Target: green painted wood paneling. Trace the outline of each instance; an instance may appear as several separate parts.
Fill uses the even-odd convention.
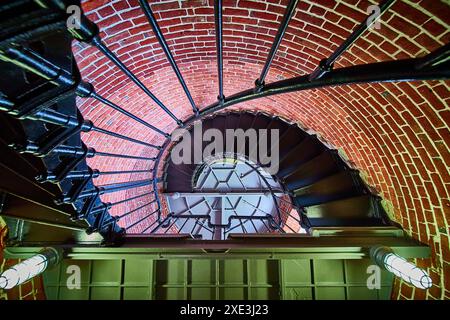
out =
[[[109,299],[113,300],[122,299],[142,300],[149,299],[185,299],[189,300],[206,299],[292,299],[299,300],[322,299],[389,299],[393,279],[390,273],[381,271],[380,289],[369,290],[366,285],[368,276],[367,269],[372,263],[367,259],[352,260],[330,259],[220,259],[178,259],[168,260],[130,259],[121,260],[65,260],[57,267],[44,273],[44,283],[48,299]],[[81,289],[69,289],[66,284],[69,276],[66,269],[71,265],[78,265],[81,271]]]

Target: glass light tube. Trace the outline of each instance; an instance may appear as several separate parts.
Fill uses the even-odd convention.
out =
[[[43,272],[49,265],[53,265],[58,259],[58,255],[55,249],[48,248],[43,250],[38,254],[15,265],[3,272],[0,276],[0,288],[5,289],[10,289],[27,281]]]
[[[432,285],[432,280],[428,274],[422,269],[407,261],[403,258],[393,253],[390,253],[385,255],[383,263],[386,269],[402,279],[418,288],[423,289],[429,289]]]
[[[406,282],[413,285],[418,288],[423,289],[429,289],[432,285],[432,280],[426,271],[416,266],[412,263],[407,261],[407,260],[396,254],[391,249],[387,247],[373,247],[371,250],[371,256],[379,266],[384,268],[398,277],[402,279]]]

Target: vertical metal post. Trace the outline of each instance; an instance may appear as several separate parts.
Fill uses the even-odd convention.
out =
[[[154,126],[145,121],[131,113],[122,108],[105,98],[94,92],[91,92],[91,97],[95,99],[112,108],[117,111],[138,122],[158,133],[165,136],[166,138],[170,136],[169,134]]]
[[[150,6],[146,0],[139,0],[140,5],[149,22],[150,25],[164,52],[182,87],[189,101],[196,116],[200,115],[199,114],[199,110],[194,101],[187,86],[179,69],[167,43],[161,30],[152,11]]]
[[[182,121],[175,116],[147,87],[118,59],[106,46],[101,40],[100,36],[96,36],[92,39],[91,43],[95,46],[109,59],[123,72],[143,91],[162,109],[174,120],[176,121],[179,126],[183,125]]]
[[[309,79],[310,81],[315,80],[320,78],[331,70],[334,63],[362,34],[365,31],[377,20],[382,13],[389,9],[393,4],[395,0],[384,0],[379,4],[380,12],[379,16],[374,19],[371,14],[361,23],[341,45],[326,59],[322,60],[317,68],[310,74]]]
[[[162,147],[148,143],[129,137],[110,131],[105,129],[94,126],[92,126],[91,130],[107,135],[112,136],[119,139],[125,140],[131,142],[149,147],[151,147],[159,150]]]
[[[222,0],[215,0],[214,7],[215,20],[216,42],[217,58],[218,78],[219,88],[219,92],[218,101],[222,104],[224,100],[223,87],[223,31],[222,8]]]
[[[260,77],[256,80],[255,84],[258,89],[264,86],[264,81],[276,53],[282,40],[290,20],[294,14],[297,5],[299,0],[291,0],[286,8],[283,18],[281,22],[273,43],[268,55],[264,66],[261,72]]]

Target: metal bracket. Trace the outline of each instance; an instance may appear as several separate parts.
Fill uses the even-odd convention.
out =
[[[57,129],[45,136],[41,138],[36,142],[28,142],[24,145],[13,143],[15,144],[10,145],[12,148],[20,153],[31,153],[37,156],[41,156],[45,155],[49,153],[58,146],[73,136],[80,133],[82,131],[89,131],[92,127],[92,123],[89,121],[84,121],[84,120],[79,110],[77,114],[78,121],[78,125],[74,127],[68,128],[61,127]]]

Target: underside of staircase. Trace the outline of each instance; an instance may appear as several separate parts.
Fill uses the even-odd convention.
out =
[[[234,150],[227,150],[227,154],[215,154],[216,157],[243,159],[251,162],[251,150],[258,147],[246,143],[244,148],[239,148],[234,135],[230,136],[226,134],[226,130],[237,130],[241,128],[244,132],[252,128],[258,133],[257,141],[268,140],[268,150],[279,153],[279,162],[278,171],[270,177],[282,186],[282,193],[288,196],[298,213],[303,228],[320,227],[347,226],[375,226],[390,225],[389,220],[381,204],[381,200],[361,178],[357,169],[352,167],[350,163],[342,158],[338,151],[324,143],[316,134],[307,132],[294,123],[290,123],[278,117],[258,112],[231,112],[215,114],[204,119],[201,123],[203,131],[213,128],[220,131],[224,139],[224,146],[234,146]],[[164,192],[169,193],[182,193],[186,198],[191,192],[193,196],[202,191],[196,188],[196,177],[203,164],[189,163],[175,164],[169,157],[164,170]],[[273,145],[267,133],[274,129],[278,130],[279,140],[274,142],[278,145]],[[203,152],[208,142],[203,142],[203,148],[194,152]],[[258,168],[264,169],[264,164],[257,163]],[[194,136],[194,130],[192,126],[189,135]],[[191,150],[194,154],[193,138]],[[235,142],[227,141],[231,137]],[[287,217],[284,211],[284,219],[284,223]],[[277,207],[281,204],[276,199]]]
[[[225,137],[227,130],[257,130],[259,143],[234,148],[226,155],[214,154],[228,161],[241,161],[265,183],[260,192],[271,199],[274,212],[256,216],[247,212],[246,220],[260,219],[269,225],[263,233],[285,233],[289,221],[295,221],[294,233],[318,227],[370,227],[391,225],[378,195],[361,178],[359,171],[341,156],[340,152],[322,140],[319,136],[276,114],[257,111],[230,111],[222,110],[237,103],[281,93],[363,82],[444,79],[448,77],[448,44],[425,57],[333,70],[333,63],[368,26],[364,21],[328,60],[324,60],[311,75],[265,84],[264,80],[296,5],[296,0],[289,4],[260,77],[255,83],[255,88],[225,98],[223,94],[222,2],[215,3],[219,92],[217,103],[200,109],[195,105],[150,7],[144,0],[141,5],[150,24],[192,106],[193,115],[181,120],[151,92],[103,42],[99,28],[82,13],[74,25],[69,25],[72,16],[64,9],[71,5],[81,6],[78,1],[14,1],[1,5],[0,56],[1,60],[0,99],[0,146],[2,154],[2,215],[48,226],[102,235],[106,243],[120,244],[125,234],[138,229],[140,234],[184,233],[177,220],[187,218],[167,208],[169,195],[182,193],[185,200],[191,195],[198,198],[199,189],[197,184],[200,175],[211,163],[174,164],[170,158],[170,150],[177,144],[170,140],[172,134],[130,112],[96,92],[94,86],[82,79],[72,52],[72,39],[95,47],[148,96],[181,129],[192,130],[194,123],[201,123],[203,130],[216,129]],[[86,120],[76,105],[79,99],[92,99],[132,122],[144,126],[159,138],[151,141],[142,140],[103,128],[96,119]],[[125,144],[138,145],[152,151],[149,155],[97,150],[85,145],[80,137],[89,132],[113,139],[120,139]],[[278,153],[278,171],[267,175],[267,163],[254,162],[250,155],[274,129],[278,132],[279,141],[268,140],[269,154]],[[122,168],[104,171],[87,166],[87,159],[94,157],[111,161],[127,159],[144,163],[141,169],[126,170]],[[123,174],[140,174],[141,179],[98,185],[93,182],[96,178]],[[126,197],[114,202],[104,201],[106,195],[125,191]],[[138,205],[118,214],[114,209],[132,202]],[[203,152],[208,145],[204,140],[200,146],[191,146],[192,152]],[[216,225],[207,217],[209,228],[223,228]],[[141,193],[127,193],[138,188],[147,188]],[[147,213],[130,220],[143,208]],[[393,1],[386,1],[382,9],[387,10]],[[227,192],[247,191],[230,187]],[[231,202],[228,197],[221,199],[218,203]],[[244,218],[235,212],[234,221]],[[234,204],[222,210],[235,210]],[[238,179],[245,179],[246,175],[241,173]]]
[[[345,287],[338,296],[349,298],[349,286],[367,286],[337,279],[354,268],[365,277],[369,258],[402,279],[407,278],[382,260],[388,256],[395,262],[405,263],[417,274],[418,268],[402,258],[428,258],[431,248],[408,236],[392,216],[379,191],[368,183],[361,169],[346,157],[343,151],[325,140],[319,132],[305,128],[295,114],[258,104],[264,98],[276,100],[291,93],[318,91],[332,87],[450,79],[450,45],[444,45],[420,57],[345,66],[335,63],[372,24],[371,16],[367,17],[335,48],[331,55],[314,65],[311,72],[269,82],[267,76],[299,1],[291,0],[283,9],[266,58],[253,87],[224,96],[224,19],[222,0],[205,1],[211,12],[211,23],[216,51],[212,57],[217,63],[217,99],[210,105],[197,105],[170,49],[178,43],[166,38],[150,3],[138,0],[145,23],[161,53],[181,90],[176,93],[148,85],[142,71],[133,64],[135,59],[157,59],[145,55],[134,57],[130,47],[128,61],[95,22],[95,14],[88,17],[77,0],[15,0],[0,4],[0,216],[6,220],[8,232],[5,253],[6,258],[27,258],[43,250],[59,262],[62,256],[68,266],[74,260],[89,260],[90,286],[96,287],[95,272],[102,274],[103,261],[117,269],[120,297],[124,298],[124,280],[131,269],[139,276],[145,273],[132,260],[142,258],[149,271],[162,270],[151,285],[160,289],[153,297],[173,297],[166,289],[173,285],[176,297],[182,287],[184,298],[195,296],[195,285],[186,280],[195,278],[204,269],[201,280],[216,291],[208,297],[228,297],[228,291],[222,289],[220,270],[227,270],[227,286],[234,287],[234,273],[258,278],[260,269],[278,277],[274,283],[268,277],[263,284],[272,297],[296,296],[296,289],[285,289],[284,269],[292,275],[299,274],[297,266],[302,266],[309,278],[299,295],[313,299],[316,291],[326,297],[328,291],[315,282],[315,273],[327,283],[339,284]],[[116,97],[83,72],[84,68],[75,58],[83,54],[82,47],[94,49],[99,57],[90,67],[100,74],[119,71],[128,84],[138,90],[123,93],[121,105]],[[225,149],[219,151],[216,140],[196,138],[197,126],[222,138]],[[165,104],[156,95],[183,95],[186,105]],[[142,110],[127,102],[128,94],[151,101],[147,109]],[[185,141],[192,157],[186,162],[173,161]],[[430,289],[434,280],[420,269],[418,284]],[[165,275],[183,270],[186,278],[171,283]],[[252,279],[241,280],[247,298],[253,294]],[[60,295],[61,271],[48,286],[58,286],[56,297]],[[393,5],[394,0],[380,2],[381,15]],[[307,115],[308,101],[292,100],[292,110],[302,103]],[[330,270],[339,270],[339,276],[331,282],[326,282]],[[382,284],[387,292],[375,296],[387,298],[390,288],[390,278]],[[206,56],[206,43],[199,56]],[[73,17],[69,8],[79,9]],[[105,59],[109,67],[97,64]],[[193,64],[207,61],[193,58]],[[88,298],[97,290],[89,288]],[[179,130],[184,134],[180,137],[174,137]],[[280,106],[291,107],[285,100]]]

